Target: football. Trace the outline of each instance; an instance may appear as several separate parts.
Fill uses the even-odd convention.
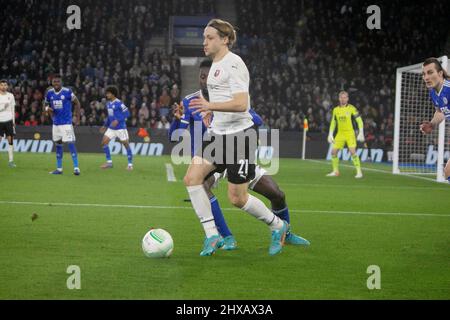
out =
[[[169,257],[172,253],[174,245],[173,240],[170,234],[166,231],[162,229],[150,229],[145,235],[142,241],[142,249],[145,255],[146,256],[152,258],[160,258]]]

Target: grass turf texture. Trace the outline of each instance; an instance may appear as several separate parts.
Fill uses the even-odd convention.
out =
[[[4,153],[0,158],[0,299],[450,299],[450,238],[449,185],[366,170],[363,180],[354,180],[354,169],[341,166],[341,176],[337,178],[324,177],[331,169],[330,163],[282,159],[279,173],[275,177],[286,194],[291,213],[292,230],[311,241],[310,248],[285,246],[281,254],[273,257],[268,255],[270,236],[267,226],[245,213],[231,208],[226,196],[226,182],[222,181],[216,192],[229,225],[238,241],[239,250],[228,252],[220,250],[213,257],[199,257],[204,234],[190,203],[182,202],[188,197],[182,182],[186,166],[175,166],[176,182],[167,182],[165,164],[171,161],[169,157],[135,157],[135,171],[126,172],[126,156],[114,156],[114,169],[101,171],[102,155],[80,154],[81,176],[73,176],[70,154],[64,153],[64,175],[54,176],[48,174],[54,167],[54,154],[15,154],[17,168],[8,168]],[[168,259],[148,259],[141,253],[141,239],[150,226],[166,229],[174,239],[174,254]],[[381,290],[369,290],[365,284],[369,275],[365,272],[370,264],[381,267]],[[78,265],[81,269],[81,290],[69,290],[66,286],[68,265]],[[68,204],[142,205],[148,208],[127,207],[73,206]],[[368,167],[390,171],[387,165],[362,165]],[[395,215],[395,213],[415,213],[428,215]],[[26,204],[12,204],[11,201],[30,202]],[[33,212],[39,217],[32,221]]]

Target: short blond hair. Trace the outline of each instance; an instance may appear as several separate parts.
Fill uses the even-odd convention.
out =
[[[232,24],[224,20],[220,19],[213,19],[208,22],[207,27],[211,27],[217,30],[219,35],[221,38],[228,37],[228,47],[231,49],[235,43],[237,39],[236,31]]]

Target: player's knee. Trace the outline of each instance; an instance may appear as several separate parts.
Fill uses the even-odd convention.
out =
[[[334,157],[337,156],[338,150],[337,149],[333,149],[331,153],[333,157],[334,155]]]
[[[187,186],[193,186],[202,184],[202,181],[198,181],[200,180],[195,176],[189,173],[188,173],[184,176],[183,181],[186,187]]]
[[[244,193],[242,194],[230,192],[229,191],[228,196],[229,200],[234,207],[240,208],[244,207],[248,200],[248,195]]]

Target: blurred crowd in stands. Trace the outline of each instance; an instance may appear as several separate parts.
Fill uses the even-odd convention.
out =
[[[311,132],[328,132],[332,108],[338,103],[337,94],[341,89],[350,92],[350,102],[358,108],[363,118],[367,143],[375,147],[388,147],[392,144],[395,89],[395,71],[397,67],[417,63],[429,56],[441,53],[448,38],[448,28],[433,28],[445,25],[445,2],[435,2],[424,10],[421,4],[404,6],[403,1],[395,2],[381,1],[381,30],[369,30],[366,23],[368,16],[365,1],[348,1],[236,0],[238,42],[234,52],[242,56],[250,71],[252,106],[264,119],[264,127],[285,130],[302,130],[304,117],[308,119]],[[67,17],[66,9],[71,3],[67,0],[51,0],[45,1],[20,0],[8,2],[0,14],[0,44],[3,52],[0,58],[0,77],[9,79],[17,104],[16,123],[30,126],[50,123],[41,113],[43,97],[54,74],[62,74],[65,84],[73,89],[82,104],[81,125],[101,125],[106,117],[104,91],[106,85],[115,84],[120,88],[120,97],[130,109],[129,127],[168,128],[172,117],[170,110],[173,103],[180,101],[181,83],[180,60],[176,53],[169,54],[163,50],[147,50],[147,42],[155,35],[167,36],[169,15],[215,15],[215,4],[214,0],[142,0],[76,1],[83,11],[83,28],[70,31],[65,27]]]

